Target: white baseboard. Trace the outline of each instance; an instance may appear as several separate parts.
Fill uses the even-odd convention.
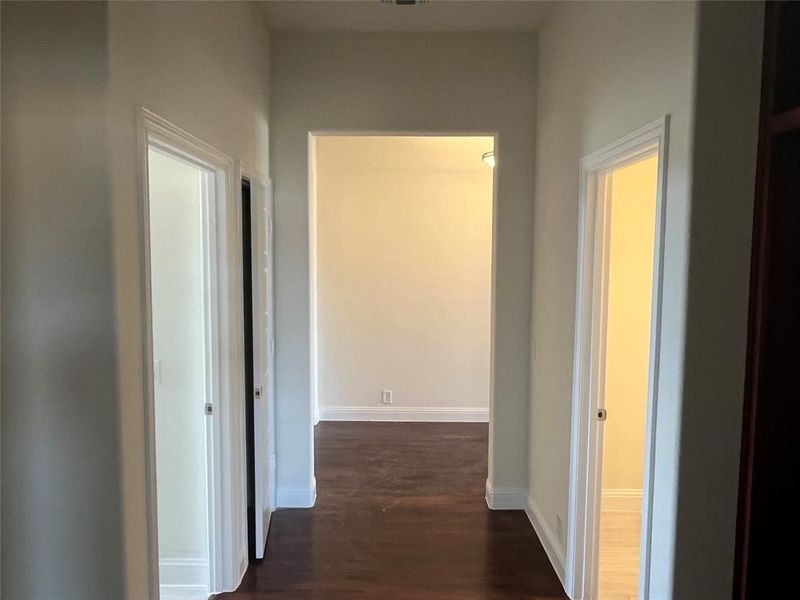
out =
[[[531,496],[527,497],[527,505],[525,511],[553,567],[564,589],[569,590],[566,581],[566,555],[565,551],[557,537],[549,526],[541,511]]]
[[[238,589],[241,585],[249,565],[249,554],[247,548],[243,548],[243,554],[240,555],[239,570],[239,576],[237,577],[235,585],[230,589],[224,591],[229,592]]]
[[[273,511],[271,507],[266,507],[263,511],[261,516],[262,522],[262,538],[256,541],[260,548],[259,550],[257,547],[256,558],[262,558],[266,550],[266,546],[268,537],[269,526],[271,521],[271,516]]]
[[[194,600],[209,596],[209,563],[206,559],[183,558],[160,558],[159,563],[159,584],[161,600]]]
[[[643,489],[604,489],[602,492],[602,511],[617,512],[642,512]]]
[[[486,493],[485,498],[488,507],[493,510],[524,510],[526,506],[526,490],[514,488],[495,488],[488,479],[486,485]]]
[[[159,592],[160,600],[197,600],[200,598],[207,598],[209,595],[209,588],[206,586],[181,586],[177,585],[159,584]]]
[[[268,496],[267,504],[272,511],[277,507],[277,459],[276,454],[273,452],[269,454],[268,460],[269,458],[268,466],[269,470],[268,475],[269,489],[267,490]]]
[[[489,409],[481,409],[450,407],[408,407],[390,406],[388,407],[335,407],[321,408],[319,418],[323,421],[385,421],[408,422],[489,422]]]
[[[314,478],[310,487],[306,488],[294,488],[278,486],[277,493],[277,506],[280,508],[310,508],[314,506],[316,499],[316,479]]]

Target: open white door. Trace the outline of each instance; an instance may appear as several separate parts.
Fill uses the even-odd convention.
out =
[[[256,558],[263,559],[271,514],[275,507],[275,434],[274,320],[272,206],[271,181],[265,186],[254,178],[251,182],[251,199],[253,215],[253,289],[254,365],[255,405],[254,417],[255,475]]]

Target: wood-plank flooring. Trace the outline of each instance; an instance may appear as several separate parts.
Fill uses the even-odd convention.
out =
[[[637,600],[639,587],[639,568],[641,548],[640,542],[641,530],[641,511],[608,511],[604,510],[601,515],[600,534],[598,592],[599,590],[599,600]]]
[[[488,428],[486,424],[442,423],[375,423],[324,422],[316,427],[316,470],[318,497],[315,508],[278,510],[273,514],[265,559],[250,566],[238,591],[217,596],[222,600],[551,600],[567,598],[525,514],[521,511],[489,511],[484,500],[487,465]]]

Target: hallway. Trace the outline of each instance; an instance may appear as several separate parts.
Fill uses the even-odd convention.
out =
[[[249,568],[237,592],[216,596],[220,600],[366,600],[552,600],[566,597],[545,553],[523,511],[489,511],[483,496],[487,470],[488,425],[467,423],[384,423],[322,422],[316,428],[316,469],[318,496],[315,508],[306,510],[279,510],[273,514],[265,560]]]

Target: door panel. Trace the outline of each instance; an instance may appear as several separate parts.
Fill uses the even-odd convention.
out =
[[[253,261],[254,355],[255,370],[254,375],[255,390],[254,412],[256,539],[256,558],[263,558],[271,513],[275,506],[274,411],[274,335],[272,233],[271,185],[265,186],[254,180],[251,184],[251,196],[254,216]]]

